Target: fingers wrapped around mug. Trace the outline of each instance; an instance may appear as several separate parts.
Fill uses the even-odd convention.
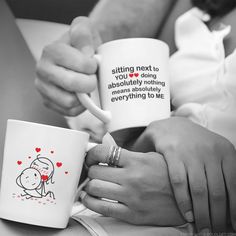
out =
[[[130,160],[124,157],[128,155],[129,156],[133,153],[121,148],[120,147],[105,145],[97,145],[97,146],[90,150],[87,155],[86,159],[86,163],[88,167],[89,166],[95,165],[101,163],[109,165],[107,166],[116,167],[124,167],[130,163]]]
[[[88,176],[90,180],[84,190],[86,193],[83,197],[83,204],[90,209],[107,216],[112,216],[131,223],[138,224],[165,225],[179,225],[185,223],[178,209],[170,185],[166,163],[162,156],[156,152],[144,153],[133,152],[117,147],[102,145],[98,145],[89,151],[86,158],[86,163],[89,167]]]
[[[121,176],[124,176],[124,169],[121,168],[127,164],[121,155],[122,152],[127,152],[119,147],[102,145],[98,145],[89,151],[86,158],[86,164],[90,167],[89,169],[88,176],[90,180],[84,189],[85,191],[82,195],[82,200],[84,205],[90,209],[106,216],[109,216],[129,221],[132,213],[130,209],[123,203],[127,201],[127,197],[125,188],[121,185],[123,181]]]
[[[75,93],[90,93],[97,87],[97,79],[95,74],[97,70],[97,62],[94,57],[92,57],[91,53],[85,53],[89,50],[84,50],[84,46],[86,48],[90,47],[92,52],[94,53],[94,45],[92,41],[93,35],[92,31],[89,27],[85,20],[79,24],[83,29],[87,27],[87,31],[83,33],[84,30],[81,30],[77,27],[74,33],[67,32],[60,38],[43,49],[42,55],[37,65],[36,71],[37,75],[35,82],[36,87],[42,96],[46,106],[64,115],[71,116],[76,116],[85,110],[76,96]],[[82,48],[74,47],[72,40],[74,34],[78,36],[75,38],[79,41]],[[79,31],[79,34],[75,33]]]

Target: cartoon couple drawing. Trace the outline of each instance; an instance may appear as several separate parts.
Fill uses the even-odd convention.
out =
[[[26,199],[29,199],[33,197],[36,198],[42,198],[48,196],[54,199],[55,199],[54,193],[52,191],[48,191],[46,192],[45,184],[50,184],[48,183],[54,184],[53,180],[54,170],[54,166],[53,164],[48,158],[44,157],[40,157],[40,153],[35,160],[30,164],[30,167],[24,169],[21,173],[17,178],[16,181],[17,185],[22,188],[25,194],[21,194],[22,197],[26,196]]]

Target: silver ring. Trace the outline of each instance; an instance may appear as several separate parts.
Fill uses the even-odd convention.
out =
[[[114,167],[118,167],[119,165],[120,156],[121,152],[121,148],[119,147],[111,146],[108,157],[107,160],[108,158],[108,162],[107,162],[109,166]]]

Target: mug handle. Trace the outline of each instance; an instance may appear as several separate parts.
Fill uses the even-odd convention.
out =
[[[71,210],[70,217],[72,217],[72,216],[80,213],[86,209],[87,209],[80,201],[76,200],[73,205]],[[84,186],[88,183],[90,179],[88,178],[86,178],[79,186],[76,191],[76,193],[74,199],[77,199],[80,193]],[[91,149],[99,144],[96,143],[93,143],[89,142],[86,149],[86,153]]]
[[[102,109],[97,106],[87,94],[83,93],[76,93],[77,96],[82,105],[87,108],[90,112],[105,124],[110,122],[111,120],[111,112],[102,110]],[[97,54],[95,54],[94,57],[99,65],[101,60],[101,56]]]

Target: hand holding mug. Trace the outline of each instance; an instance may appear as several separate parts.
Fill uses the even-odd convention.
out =
[[[35,81],[36,86],[42,97],[46,106],[66,116],[75,116],[86,110],[77,97],[75,93],[89,93],[93,91],[97,85],[96,73],[97,69],[97,61],[93,56],[96,48],[101,44],[101,39],[97,31],[93,27],[92,23],[85,17],[77,17],[72,23],[70,30],[64,34],[61,38],[44,48],[41,58],[37,65],[37,77]]]
[[[168,64],[169,50],[167,45],[163,42],[159,40],[144,38],[125,39],[112,41],[99,46],[101,42],[98,32],[93,28],[92,24],[88,19],[80,17],[72,23],[71,30],[65,34],[62,38],[45,48],[41,58],[37,66],[37,73],[38,77],[35,82],[36,86],[43,97],[45,105],[67,116],[75,116],[81,113],[86,107],[90,112],[107,125],[107,130],[111,132],[127,128],[147,126],[152,121],[169,117],[170,113],[170,102],[168,72]],[[87,94],[93,91],[97,85],[96,74],[99,64],[99,76],[98,87],[100,98],[101,109],[91,100]]]
[[[160,154],[154,152],[146,153],[131,152],[124,149],[116,148],[104,145],[99,145],[89,151],[86,158],[86,163],[89,167],[88,175],[90,180],[85,188],[87,194],[83,194],[83,204],[90,209],[104,215],[117,218],[133,224],[145,225],[174,226],[184,224],[185,222],[179,211],[174,198],[169,180],[166,162]],[[108,163],[110,166],[98,165],[100,163]],[[105,199],[115,200],[113,202],[104,200]]]

